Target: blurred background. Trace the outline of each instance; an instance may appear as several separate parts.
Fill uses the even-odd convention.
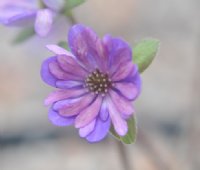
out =
[[[200,0],[194,0],[93,0],[89,0],[84,4],[73,11],[78,22],[91,26],[101,36],[107,33],[122,37],[133,45],[141,39],[151,37],[159,39],[161,43],[160,51],[150,68],[143,73],[143,91],[135,105],[137,112],[137,121],[139,131],[137,141],[134,145],[126,146],[130,162],[133,170],[200,170],[200,76],[199,72],[200,58]],[[64,24],[61,18],[48,38],[44,39],[34,37],[25,43],[18,45],[13,45],[12,41],[20,29],[7,28],[0,25],[0,81],[0,170],[105,170],[122,170],[119,153],[114,139],[110,137],[98,144],[89,144],[84,140],[79,138],[77,131],[73,128],[62,128],[51,125],[47,117],[47,109],[43,105],[43,100],[52,89],[41,81],[39,73],[42,60],[51,55],[45,48],[45,44],[57,43],[60,39],[65,40],[70,23]]]

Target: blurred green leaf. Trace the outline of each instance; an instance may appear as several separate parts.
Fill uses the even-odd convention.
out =
[[[125,144],[131,144],[135,142],[136,138],[137,129],[136,125],[136,121],[135,116],[131,116],[133,117],[129,118],[128,123],[128,133],[124,136],[119,136],[115,131],[113,126],[112,125],[110,131],[113,136]]]
[[[59,46],[69,51],[70,51],[70,49],[66,41],[61,41],[58,43],[58,47]]]
[[[66,1],[65,6],[65,10],[70,10],[80,5],[86,1],[84,0],[64,0]]]
[[[152,62],[157,53],[159,46],[160,42],[158,40],[154,39],[145,39],[147,40],[143,40],[137,44],[136,45],[133,49],[133,53],[134,53],[133,58],[134,64],[135,62],[138,66],[140,73],[142,73]]]
[[[35,35],[35,33],[34,28],[25,28],[21,30],[13,41],[13,44],[19,44],[24,42],[31,38],[31,37]]]

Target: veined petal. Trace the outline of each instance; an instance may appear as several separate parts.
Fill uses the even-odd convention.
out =
[[[1,0],[0,3],[0,7],[14,6],[16,9],[17,7],[20,8],[32,9],[36,9],[38,8],[38,4],[37,0],[27,0],[29,1],[25,0]]]
[[[53,21],[53,12],[51,10],[47,9],[44,9],[40,10],[37,12],[35,24],[35,30],[38,34],[39,35],[42,37],[46,36],[50,31]]]
[[[49,70],[51,74],[55,77],[60,80],[82,80],[81,78],[73,75],[64,71],[59,65],[57,61],[52,61],[54,62],[50,62],[49,65]]]
[[[50,45],[46,45],[46,48],[55,54],[58,55],[66,54],[67,55],[72,55],[72,54],[63,48],[57,45],[51,44]]]
[[[106,101],[104,100],[103,100],[100,111],[99,116],[99,117],[102,121],[106,121],[108,119],[109,115],[109,114]]]
[[[108,106],[109,114],[113,124],[114,128],[118,135],[122,136],[126,135],[127,131],[128,133],[128,128],[126,120],[123,119],[120,114],[111,100],[112,99],[107,98]]]
[[[82,96],[78,98],[66,99],[58,101],[53,104],[53,109],[57,111],[57,110],[61,110],[61,109],[69,107],[74,104],[75,104],[80,101],[83,97]]]
[[[124,62],[128,61],[132,61],[132,50],[128,43],[123,40],[124,39],[118,38],[114,38],[112,39],[113,45],[113,51],[112,55],[113,59],[113,64],[120,61],[121,62],[126,61]]]
[[[1,5],[0,8],[1,13],[0,14],[0,23],[5,24],[3,25],[14,26],[21,26],[33,24],[36,13],[36,8],[35,10],[34,6],[31,7],[26,4],[25,2],[23,3],[16,2],[8,3],[8,2],[6,3]]]
[[[106,49],[107,56],[109,56],[108,60],[110,69],[111,72],[115,72],[119,65],[119,64],[126,63],[130,61],[132,61],[132,51],[129,45],[123,40],[119,38],[113,38],[109,35],[105,35],[103,39],[104,48]]]
[[[56,61],[56,57],[51,57],[47,59],[42,63],[40,74],[41,74],[41,76],[42,80],[46,83],[54,87],[56,87],[56,82],[58,79],[50,72],[49,68],[49,64]]]
[[[77,98],[81,96],[87,92],[83,89],[74,90],[70,89],[71,90],[58,90],[51,93],[49,95],[45,100],[45,105],[50,105],[57,101],[70,98]]]
[[[59,109],[59,114],[61,114],[63,116],[70,117],[68,116],[73,116],[78,114],[84,109],[88,107],[94,99],[95,96],[92,94],[86,94],[88,95],[84,95],[83,98],[82,96],[80,100],[77,100],[77,102],[72,103],[62,107],[62,108]]]
[[[0,15],[0,23],[1,23],[8,26],[29,26],[33,24],[34,22],[34,21],[36,14],[35,12],[29,12],[21,14],[8,18],[2,18]]]
[[[96,119],[93,120],[93,121],[84,127],[83,127],[79,129],[79,133],[80,137],[86,137],[88,135],[94,130],[96,122]]]
[[[108,72],[109,67],[108,66],[109,62],[108,64],[109,57],[108,52],[107,54],[106,48],[105,48],[103,43],[101,39],[98,39],[96,43],[97,54],[98,54],[96,58],[96,60],[99,66],[100,70],[104,72]]]
[[[98,114],[100,110],[102,102],[102,97],[100,96],[98,96],[92,104],[84,109],[84,111],[83,109],[77,117],[76,116],[75,122],[75,126],[76,128],[80,128],[85,126],[93,120],[95,119],[95,118]]]
[[[48,116],[50,121],[55,125],[60,126],[69,126],[73,124],[75,119],[74,117],[68,117],[68,118],[60,116],[58,113],[51,108],[49,111],[49,112]]]
[[[132,74],[127,77],[124,81],[125,82],[130,82],[135,84],[138,89],[141,89],[142,84],[141,77],[139,73],[140,72],[136,72],[133,76]]]
[[[86,78],[88,74],[89,73],[85,71],[80,64],[77,63],[76,59],[68,55],[58,55],[57,58],[57,60],[61,68],[67,72],[80,77],[82,78]]]
[[[94,130],[85,138],[90,142],[97,142],[105,138],[109,131],[111,122],[109,117],[106,121],[103,121],[99,118],[97,118],[96,124]]]
[[[108,34],[104,36],[102,40],[104,47],[105,48],[108,55],[109,56],[113,49],[113,47],[112,36]]]
[[[139,90],[134,83],[126,82],[119,82],[115,83],[115,84],[114,88],[118,90],[121,94],[122,95],[128,99],[131,100],[133,100],[138,96]]]
[[[70,29],[68,36],[68,41],[70,48],[71,49],[73,53],[81,63],[85,65],[88,70],[91,71],[98,66],[96,59],[97,57],[96,46],[96,42],[98,39],[97,35],[91,29],[80,24],[77,24]]]
[[[135,66],[133,66],[134,68],[130,73],[128,76],[128,77],[132,78],[136,76],[137,73],[138,75],[139,71],[138,70],[138,66],[136,64],[132,64]]]
[[[112,76],[112,80],[115,81],[119,81],[125,79],[131,72],[132,71],[134,70],[134,64],[131,62],[130,62],[126,64],[121,64],[116,71]]]
[[[133,74],[134,73],[132,73],[122,81],[117,82],[120,83],[133,83],[135,86],[137,90],[137,94],[135,98],[134,97],[134,101],[139,95],[141,91],[142,87],[142,82],[141,77],[139,73],[140,72],[137,72]]]
[[[56,83],[56,87],[62,89],[70,89],[74,88],[79,89],[83,88],[83,82],[79,81],[76,81],[69,80],[65,81],[57,81]]]
[[[116,92],[112,90],[110,90],[109,93],[111,97],[112,101],[115,106],[115,107],[121,115],[124,115],[129,116],[133,114],[134,113],[134,109],[131,101],[126,100],[125,98],[121,96]]]
[[[138,95],[140,94],[142,87],[142,82],[141,77],[138,71],[135,75],[133,80],[131,81],[134,83],[138,90]],[[137,97],[138,97],[139,96],[137,96]]]

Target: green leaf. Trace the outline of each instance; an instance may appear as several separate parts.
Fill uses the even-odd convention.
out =
[[[157,53],[159,46],[160,42],[158,40],[152,39],[145,39],[147,40],[143,40],[137,44],[136,45],[133,50],[134,55],[133,56],[133,60],[138,66],[140,74],[141,73],[151,64],[153,60]]]
[[[70,51],[69,47],[66,41],[61,41],[58,43],[58,47],[59,46],[69,51]]]
[[[133,117],[129,118],[128,123],[128,131],[126,135],[124,136],[119,136],[115,131],[113,125],[110,130],[110,131],[113,136],[125,144],[131,144],[135,142],[136,136],[137,131],[136,122],[135,116],[131,116]]]
[[[25,28],[21,30],[13,41],[13,44],[19,44],[24,42],[31,38],[34,34],[35,36],[35,33],[34,28]]]
[[[65,6],[65,10],[70,10],[80,5],[86,1],[84,0],[66,0]]]

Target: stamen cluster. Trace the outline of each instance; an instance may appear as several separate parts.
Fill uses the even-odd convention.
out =
[[[96,94],[102,94],[103,97],[106,93],[107,93],[109,88],[111,88],[113,84],[112,83],[111,78],[110,80],[108,74],[105,74],[101,72],[97,69],[89,75],[86,79],[85,81],[85,85],[90,91],[95,93]]]

